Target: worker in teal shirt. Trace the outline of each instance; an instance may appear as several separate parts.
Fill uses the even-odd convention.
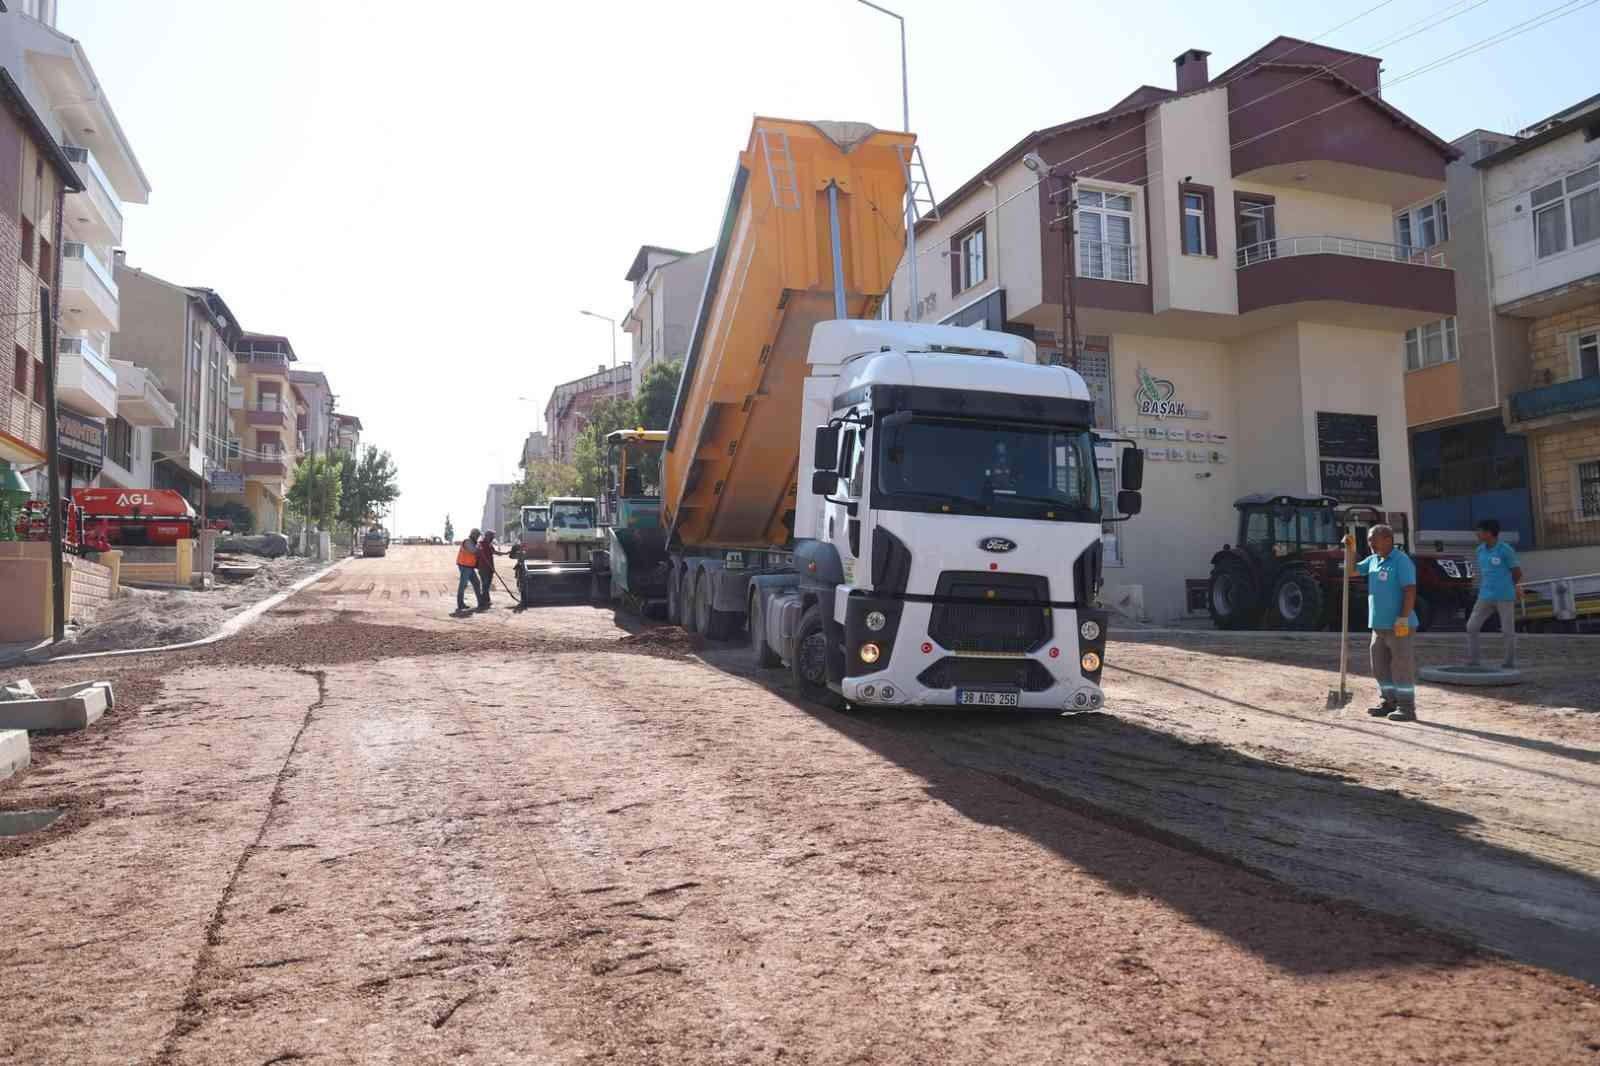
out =
[[[1395,546],[1393,528],[1380,523],[1367,530],[1372,554],[1356,563],[1353,559],[1354,534],[1345,536],[1351,577],[1358,573],[1366,575],[1372,674],[1380,689],[1381,703],[1368,709],[1370,715],[1397,721],[1415,721],[1415,668],[1414,634],[1418,621],[1415,611],[1417,574],[1413,561]]]
[[[1481,666],[1480,632],[1491,614],[1498,614],[1505,645],[1504,667],[1510,670],[1516,663],[1515,604],[1520,594],[1521,571],[1518,558],[1513,548],[1499,540],[1500,526],[1495,519],[1486,519],[1478,524],[1477,565],[1480,577],[1479,595],[1467,622],[1469,666]]]

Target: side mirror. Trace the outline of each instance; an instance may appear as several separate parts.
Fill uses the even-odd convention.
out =
[[[1139,514],[1142,509],[1142,498],[1141,493],[1137,491],[1124,489],[1119,492],[1117,498],[1117,507],[1120,514],[1131,517]]]
[[[1124,449],[1121,455],[1121,482],[1124,489],[1135,493],[1142,488],[1145,454],[1143,450],[1136,447]],[[1124,507],[1124,513],[1128,513]]]
[[[837,468],[840,437],[840,427],[836,425],[818,426],[815,432],[814,461],[813,466],[818,473],[827,472],[831,475]]]
[[[812,495],[823,496],[831,496],[837,487],[837,475],[834,471],[818,469],[814,471],[811,486]]]

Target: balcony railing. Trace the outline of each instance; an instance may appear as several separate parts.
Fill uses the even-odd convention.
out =
[[[64,242],[62,246],[62,257],[69,259],[79,259],[85,262],[91,271],[106,287],[114,298],[118,296],[118,289],[111,271],[99,258],[90,247],[81,242]]]
[[[1328,235],[1278,237],[1237,248],[1236,267],[1241,268],[1268,260],[1306,255],[1334,255],[1439,268],[1446,267],[1443,253],[1417,247]]]
[[[87,193],[104,214],[119,235],[123,224],[123,217],[120,207],[120,198],[92,152],[80,146],[64,145],[62,149],[65,155],[74,162],[79,177],[83,179]]]
[[[1595,410],[1600,414],[1600,376],[1590,376],[1514,393],[1510,397],[1511,421],[1525,422],[1552,416]]]
[[[60,355],[79,355],[106,380],[114,384],[118,381],[118,374],[107,359],[96,349],[88,338],[80,337],[61,337],[58,342]]]
[[[271,395],[266,395],[259,398],[252,409],[259,412],[287,413],[292,409],[286,401]]]
[[[1080,238],[1078,244],[1077,272],[1079,276],[1088,278],[1129,282],[1138,282],[1140,278],[1138,247],[1134,245]]]

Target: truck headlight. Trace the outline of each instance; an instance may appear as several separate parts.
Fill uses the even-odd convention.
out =
[[[1082,623],[1080,627],[1080,636],[1086,641],[1097,641],[1101,635],[1102,631],[1100,624],[1096,621],[1092,620],[1087,620]]]
[[[886,625],[887,621],[885,614],[880,611],[874,610],[868,612],[865,617],[865,624],[868,629],[875,632],[881,631]]]
[[[1088,651],[1083,654],[1081,658],[1081,665],[1084,671],[1091,673],[1100,669],[1102,664],[1101,658],[1099,654],[1093,651]]]
[[[877,662],[880,658],[881,650],[877,644],[868,642],[862,645],[859,652],[860,657],[863,662],[869,664]]]

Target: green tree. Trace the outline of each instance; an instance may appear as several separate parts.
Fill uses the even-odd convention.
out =
[[[682,374],[682,362],[657,362],[648,367],[642,378],[638,395],[635,401],[637,425],[646,429],[664,430],[668,428]]]
[[[352,528],[368,525],[375,521],[380,510],[393,502],[400,494],[397,469],[390,453],[369,445],[363,449],[359,458],[345,455],[345,472],[339,517],[345,526]]]
[[[590,410],[587,422],[574,441],[573,452],[573,463],[578,475],[578,494],[586,496],[599,496],[605,482],[606,436],[614,430],[637,427],[636,406],[630,398],[618,397],[601,399]]]
[[[287,506],[309,526],[319,530],[329,528],[340,515],[343,486],[343,462],[341,457],[333,455],[307,455],[300,458],[294,473],[293,481],[285,499]]]
[[[446,543],[454,543],[454,529],[451,517],[447,514],[444,527],[444,533],[443,538]]]
[[[506,507],[508,515],[514,512],[520,517],[521,507],[542,504],[554,497],[575,495],[579,489],[578,473],[572,465],[548,459],[531,461],[525,468],[522,481],[515,486],[508,497]]]

